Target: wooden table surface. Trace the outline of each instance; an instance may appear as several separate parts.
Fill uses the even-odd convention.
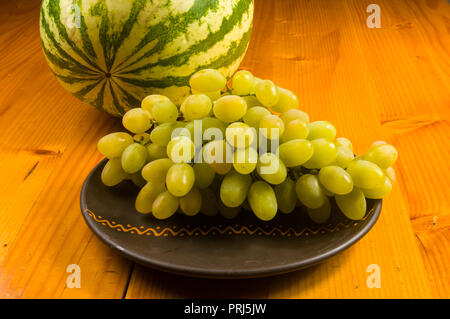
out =
[[[356,153],[365,152],[373,140],[385,140],[397,147],[400,156],[395,166],[398,181],[389,197],[385,199],[380,219],[370,233],[350,249],[313,268],[270,278],[227,281],[185,278],[143,268],[119,256],[97,239],[86,225],[80,212],[79,193],[85,177],[101,158],[95,143],[102,136],[119,128],[120,122],[84,104],[65,91],[58,83],[45,62],[40,45],[38,23],[40,1],[36,0],[1,1],[0,11],[0,298],[178,298],[195,297],[311,298],[450,298],[450,5],[444,0],[377,0],[381,10],[381,29],[366,27],[367,6],[374,1],[358,0],[338,1],[256,0],[252,40],[242,67],[297,93],[303,109],[315,120],[326,119],[337,125],[339,135],[348,137],[353,141]],[[66,288],[68,264],[79,264],[81,271],[81,288]],[[368,288],[366,282],[370,264],[380,265],[381,288]]]

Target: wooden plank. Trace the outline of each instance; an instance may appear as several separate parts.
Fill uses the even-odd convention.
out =
[[[450,262],[450,257],[448,253],[450,250],[450,215],[435,215],[433,216],[427,216],[415,219],[412,222],[418,244],[420,248],[421,255],[425,262],[425,266],[430,278],[431,283],[436,295],[440,298],[447,298],[450,294],[450,288],[449,284],[450,280],[450,271],[448,266]]]
[[[448,269],[442,265],[448,262],[449,240],[444,236],[447,229],[443,226],[422,232],[419,225],[434,219],[446,221],[449,213],[450,167],[447,159],[450,148],[450,129],[449,125],[450,113],[450,70],[449,66],[450,38],[448,31],[450,11],[450,6],[444,1],[412,1],[406,2],[396,1],[381,4],[383,15],[383,28],[391,32],[365,32],[364,28],[358,28],[358,37],[361,41],[365,59],[374,77],[376,92],[379,96],[379,102],[376,109],[381,126],[382,139],[386,140],[395,145],[399,151],[400,156],[396,168],[399,179],[398,185],[404,194],[404,207],[412,220],[412,224],[432,289],[437,297],[447,298],[450,285]],[[352,5],[362,10],[364,3],[356,1]],[[395,74],[389,73],[394,67],[385,61],[395,61]],[[385,47],[369,45],[372,43],[384,43]]]
[[[76,128],[77,132],[60,158],[47,182],[23,222],[19,231],[12,242],[8,244],[9,249],[1,266],[0,281],[0,289],[3,297],[28,297],[51,298],[60,296],[101,297],[107,298],[121,297],[127,281],[130,264],[108,250],[95,238],[85,224],[80,212],[79,203],[79,192],[84,178],[101,158],[93,146],[98,138],[98,134],[110,121],[108,117],[99,118],[88,114]],[[82,288],[68,292],[65,288],[67,276],[66,269],[69,264],[87,265],[82,268]],[[103,251],[100,255],[98,252],[100,246]],[[108,272],[111,268],[115,273]],[[93,277],[97,280],[88,280]],[[95,263],[91,264],[93,258]],[[94,294],[101,291],[99,295]]]
[[[274,3],[256,4],[254,36],[242,67],[253,71],[259,76],[272,79],[278,84],[298,92],[303,109],[310,113],[313,119],[327,119],[336,125],[340,135],[351,137],[357,153],[364,152],[372,141],[385,138],[378,114],[378,106],[382,98],[376,87],[372,68],[364,57],[364,46],[370,45],[361,41],[359,32],[369,32],[364,24],[365,8],[330,1],[301,2],[297,1],[281,1]],[[323,264],[308,270],[261,280],[233,281],[199,280],[163,274],[139,267],[135,270],[127,292],[127,298],[245,297],[302,298],[386,298],[429,297],[434,296],[409,220],[408,201],[400,186],[396,186],[392,194],[385,200],[382,216],[374,229],[360,242],[351,249]],[[366,284],[368,274],[366,270],[369,264],[379,264],[382,274],[382,289],[369,289]],[[389,56],[385,56],[385,63],[391,63],[390,68],[396,66]],[[381,47],[382,43],[374,41],[370,47]]]
[[[90,232],[82,219],[79,207],[79,192],[84,178],[100,158],[95,146],[99,137],[117,128],[118,120],[114,120],[87,106],[68,94],[58,83],[49,70],[40,48],[38,24],[39,1],[16,1],[2,4],[2,20],[0,38],[1,47],[10,49],[0,51],[1,70],[0,103],[0,145],[1,149],[0,164],[3,168],[0,172],[1,187],[0,242],[0,297],[10,298],[25,297],[41,298],[68,297],[89,297],[120,298],[126,285],[131,264],[107,249]],[[67,275],[66,266],[73,263],[80,264],[82,273],[82,289],[65,289]]]

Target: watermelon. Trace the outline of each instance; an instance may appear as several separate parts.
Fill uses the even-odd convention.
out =
[[[254,0],[43,0],[40,15],[40,31],[42,47],[50,68],[63,86],[70,92],[83,101],[114,116],[122,116],[127,110],[140,106],[140,101],[149,94],[163,94],[170,97],[175,103],[180,104],[189,93],[188,81],[190,76],[198,70],[206,68],[218,69],[228,78],[235,72],[244,56],[251,36]]]

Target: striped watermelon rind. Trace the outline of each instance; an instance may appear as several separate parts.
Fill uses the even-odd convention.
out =
[[[140,106],[140,101],[148,94],[163,94],[168,96],[179,105],[189,93],[188,80],[193,73],[201,69],[210,68],[218,69],[228,78],[236,71],[245,54],[251,37],[253,14],[253,0],[53,0],[43,0],[41,7],[40,24],[41,42],[48,64],[62,85],[70,92],[85,102],[114,116],[121,116],[129,109]]]

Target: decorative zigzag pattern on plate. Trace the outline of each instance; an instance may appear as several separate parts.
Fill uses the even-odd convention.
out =
[[[343,228],[355,227],[368,218],[373,213],[373,209],[368,212],[364,218],[358,221],[352,221],[350,220],[346,223],[338,223],[334,225],[319,226],[316,230],[309,227],[305,227],[299,231],[291,227],[283,230],[281,226],[272,226],[270,229],[268,224],[266,228],[260,226],[235,224],[234,226],[229,225],[225,226],[220,225],[216,226],[203,227],[197,226],[192,228],[189,226],[185,226],[178,228],[175,226],[162,228],[158,226],[153,227],[124,225],[118,223],[97,215],[87,208],[85,212],[98,223],[115,230],[136,235],[142,235],[159,237],[164,236],[180,236],[178,237],[188,236],[231,235],[235,234],[244,235],[274,236],[279,235],[289,237],[298,237],[307,236],[339,231]]]

